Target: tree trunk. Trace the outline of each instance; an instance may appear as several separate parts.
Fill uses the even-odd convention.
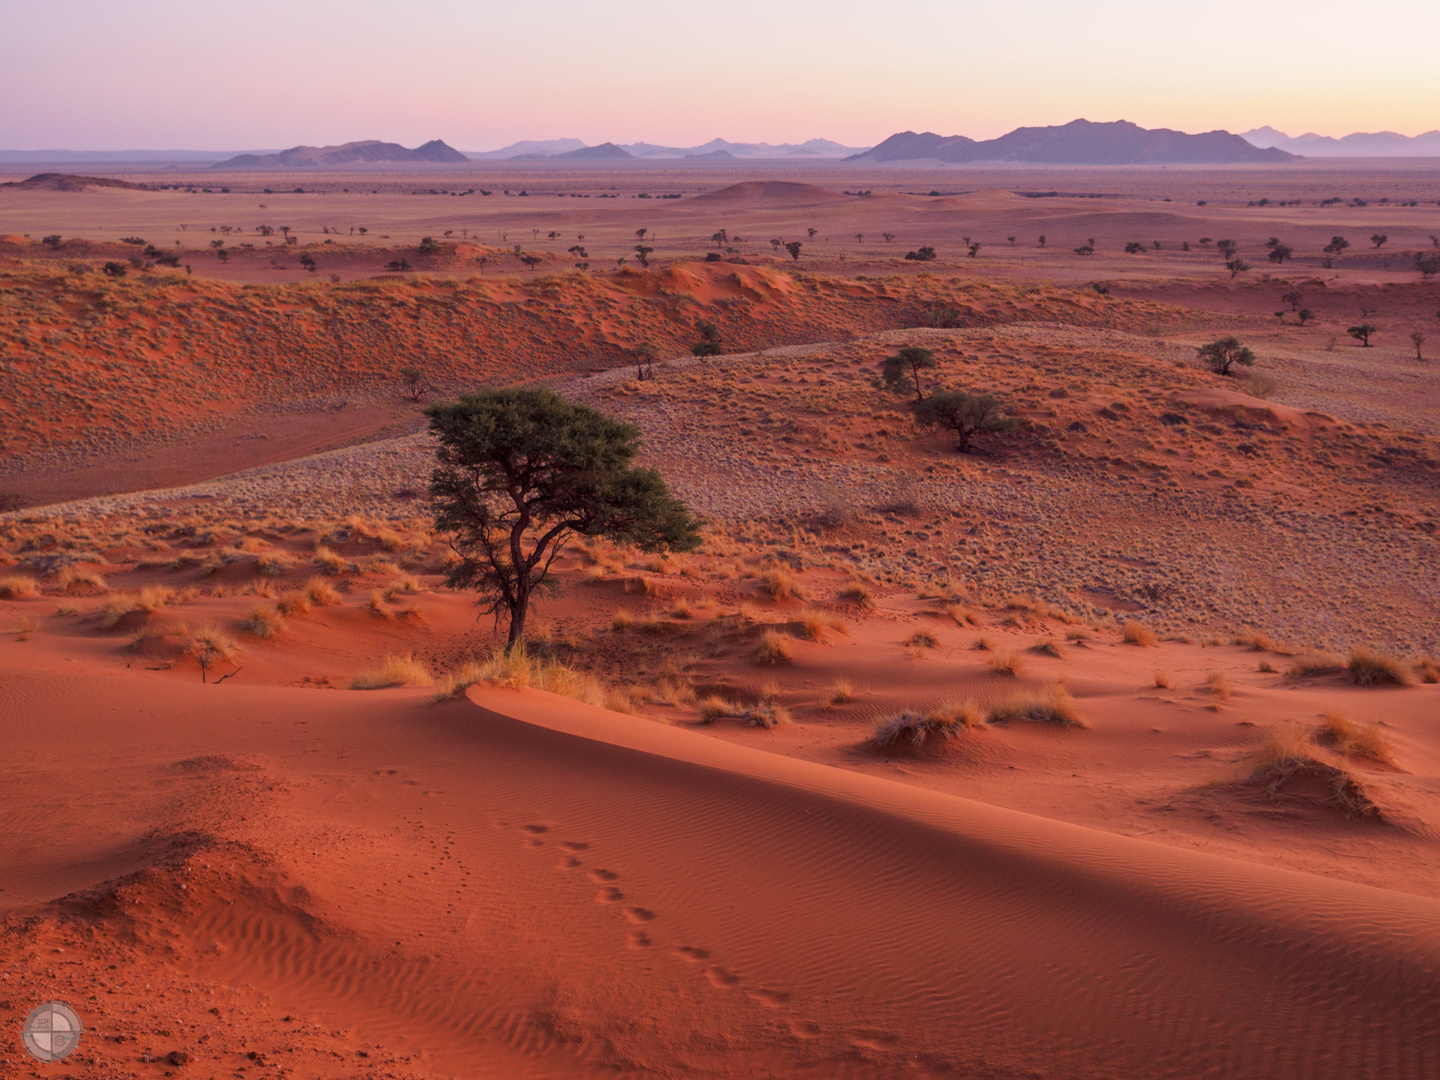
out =
[[[518,644],[523,644],[526,620],[528,613],[529,593],[528,589],[523,587],[517,589],[516,599],[511,611],[511,616],[506,648],[507,653],[513,650]]]

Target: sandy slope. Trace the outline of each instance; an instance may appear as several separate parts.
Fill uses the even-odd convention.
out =
[[[99,1074],[116,1075],[143,1053],[189,1052],[199,1075],[244,1064],[247,1051],[307,1075],[497,1075],[865,1075],[1345,1077],[1433,1075],[1440,1038],[1440,901],[1164,847],[778,755],[529,691],[485,690],[437,707],[419,690],[363,694],[75,674],[58,657],[50,670],[3,672],[11,755],[0,825],[0,898],[12,916],[0,961],[15,1011],[38,993],[76,1002],[97,1035],[85,1045]],[[168,992],[173,1022],[156,1035],[155,994]]]

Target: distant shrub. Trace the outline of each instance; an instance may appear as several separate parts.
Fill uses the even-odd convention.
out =
[[[916,250],[908,252],[904,257],[907,261],[932,261],[936,259],[936,250],[931,246],[922,246]]]
[[[247,632],[258,638],[267,639],[275,637],[284,626],[284,617],[277,609],[256,603],[241,622],[242,628]]]
[[[972,702],[948,702],[929,712],[906,710],[881,720],[876,725],[870,744],[878,749],[890,749],[903,742],[907,742],[918,749],[934,738],[951,739],[964,729],[983,727],[986,722],[985,712]]]

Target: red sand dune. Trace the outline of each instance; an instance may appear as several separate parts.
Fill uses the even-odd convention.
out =
[[[1440,1039],[1440,904],[1434,900],[1151,844],[728,743],[532,691],[471,689],[470,699],[432,706],[423,692],[325,693],[286,687],[216,687],[66,672],[58,659],[49,671],[4,674],[12,757],[21,763],[0,822],[36,843],[4,849],[5,906],[14,914],[65,888],[76,893],[28,935],[45,948],[23,972],[28,994],[77,992],[51,946],[95,972],[122,958],[110,995],[88,1000],[96,1030],[134,1035],[160,1052],[185,1042],[203,1071],[241,1060],[235,1047],[299,1041],[303,1072],[342,1075],[324,1056],[370,1045],[413,1050],[406,1075],[888,1075],[1337,1077],[1433,1075]],[[142,986],[168,979],[154,965],[175,966],[206,987],[185,1008],[219,1007],[214,1051],[185,1034],[157,1038]],[[115,1068],[128,1054],[122,1045],[94,1051]]]

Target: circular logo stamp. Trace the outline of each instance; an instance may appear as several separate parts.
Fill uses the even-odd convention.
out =
[[[51,1001],[39,1006],[28,1015],[23,1027],[23,1042],[28,1052],[40,1062],[55,1062],[63,1059],[78,1047],[83,1031],[83,1026],[77,1014],[66,1004]]]

